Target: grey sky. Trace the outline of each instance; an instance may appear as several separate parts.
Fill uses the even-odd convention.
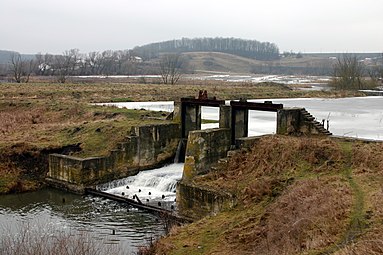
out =
[[[129,49],[135,46],[172,39],[203,37],[232,37],[273,42],[277,44],[281,51],[322,52],[383,52],[383,0],[377,0],[236,0],[196,0],[192,1],[170,0],[0,0],[0,49],[18,51],[24,53],[60,53],[67,49],[78,48],[82,52],[124,49]]]

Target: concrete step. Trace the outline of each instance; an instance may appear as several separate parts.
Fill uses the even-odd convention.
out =
[[[313,122],[313,125],[319,128],[324,128],[322,124],[318,122]]]
[[[306,120],[310,121],[314,121],[316,119],[314,117],[310,115],[310,116],[305,117]]]

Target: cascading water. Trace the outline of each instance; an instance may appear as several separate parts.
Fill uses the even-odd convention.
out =
[[[161,168],[139,172],[137,175],[114,181],[98,186],[99,190],[112,194],[132,199],[137,196],[141,202],[151,204],[158,204],[158,202],[162,201],[166,203],[174,203],[176,194],[176,187],[177,183],[182,177],[183,167],[183,163],[176,163]]]
[[[174,163],[179,163],[184,162],[185,154],[185,147],[184,149],[185,145],[184,146],[185,142],[181,139],[179,142],[178,147],[177,145],[177,149],[174,159]]]

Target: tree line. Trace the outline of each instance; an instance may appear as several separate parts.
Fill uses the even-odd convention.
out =
[[[368,66],[354,54],[344,54],[339,58],[337,59],[334,65],[333,70],[333,79],[331,85],[337,89],[346,90],[354,90],[369,89],[374,88],[380,85],[381,87],[383,84],[383,53],[378,60],[375,65]]]
[[[179,40],[173,40],[150,44],[134,48],[133,51],[136,54],[141,56],[146,59],[150,59],[158,57],[162,53],[200,52],[208,51],[211,52],[220,52],[232,54],[250,58],[254,58],[258,60],[274,60],[279,59],[279,47],[273,43],[267,42],[260,42],[256,40],[246,40],[235,38],[197,38],[191,39],[187,38],[183,38]]]
[[[37,53],[34,58],[23,58],[21,54],[17,53],[13,53],[10,58],[8,66],[8,70],[14,80],[19,83],[28,82],[30,75],[52,76],[56,76],[58,81],[64,83],[68,76],[87,75],[124,75],[147,74],[155,74],[159,72],[158,64],[147,62],[144,63],[140,57],[133,55],[131,50],[108,50],[101,52],[90,52],[85,54],[76,49],[65,50],[61,55],[48,54]]]
[[[15,82],[20,83],[27,83],[31,75],[46,76],[55,76],[57,81],[64,84],[69,76],[102,75],[102,76],[117,75],[134,75],[157,74],[161,76],[161,80],[165,83],[175,84],[179,79],[182,73],[188,73],[188,59],[182,57],[181,54],[162,54],[158,59],[150,61],[143,61],[142,58],[132,54],[132,51],[114,51],[110,50],[102,52],[92,52],[83,54],[77,49],[66,50],[62,55],[43,54],[39,53],[33,58],[23,58],[21,54],[15,52],[11,54],[7,70],[3,75],[10,75]]]

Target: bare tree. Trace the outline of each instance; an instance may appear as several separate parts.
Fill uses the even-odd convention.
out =
[[[350,90],[359,89],[364,89],[364,78],[365,68],[362,62],[358,60],[358,58],[354,55],[347,54],[343,54],[337,61],[334,66],[333,80],[333,84],[336,88],[341,89],[352,89]]]
[[[59,55],[55,56],[54,63],[54,70],[57,77],[58,82],[63,83],[65,83],[68,75],[73,74],[78,64],[79,58],[79,50],[77,49],[72,49],[67,51],[66,51],[62,54],[64,55]]]
[[[101,64],[101,54],[98,52],[89,52],[87,57],[86,60],[86,64],[89,69],[90,74],[100,74]]]
[[[160,73],[162,80],[164,84],[176,84],[179,80],[182,74],[183,61],[180,54],[167,54],[160,57]]]
[[[14,80],[18,83],[24,82],[28,84],[30,76],[34,68],[35,62],[32,58],[32,60],[28,60],[22,59],[21,55],[19,53],[15,53],[11,55],[10,66],[10,70],[12,74]]]

